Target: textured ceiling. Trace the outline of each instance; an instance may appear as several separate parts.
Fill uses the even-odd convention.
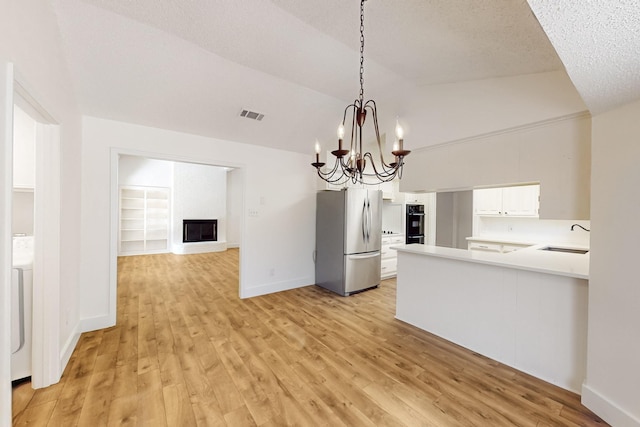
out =
[[[561,0],[550,3],[546,0],[529,0],[531,7],[562,60],[571,79],[592,114],[597,114],[635,100],[640,99],[640,0]]]
[[[308,152],[314,139],[332,136],[346,102],[358,97],[359,1],[353,0],[50,0],[58,17],[66,57],[83,114],[295,151]],[[563,70],[564,66],[525,0],[368,0],[365,5],[365,97],[385,100],[423,86]],[[539,19],[549,25],[552,35],[563,22],[573,24],[569,7],[561,20],[555,18],[555,2],[531,0]],[[266,114],[262,122],[253,122],[237,117],[243,107]],[[586,89],[605,90],[612,83],[599,81],[601,88],[585,80]],[[562,38],[563,56],[569,57],[574,46]],[[591,64],[582,62],[577,52],[577,75]],[[580,32],[583,21],[576,21],[575,33]],[[580,80],[569,74],[577,87]]]

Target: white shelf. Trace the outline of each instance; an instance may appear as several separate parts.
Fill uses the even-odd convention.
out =
[[[156,187],[120,187],[120,212],[119,255],[134,255],[164,252],[169,250],[169,189]]]

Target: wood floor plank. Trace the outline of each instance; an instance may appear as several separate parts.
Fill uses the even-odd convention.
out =
[[[159,370],[151,370],[138,374],[138,395],[139,402],[137,410],[137,417],[138,423],[142,425],[167,426],[167,418],[164,403],[164,398],[162,385]]]
[[[162,392],[163,396],[166,415],[166,422],[168,426],[183,426],[185,427],[197,425],[191,402],[189,398],[188,393],[184,384],[171,384],[162,388]]]
[[[217,253],[182,255],[164,254],[118,258],[117,325],[82,335],[59,384],[36,391],[27,384],[14,387],[14,424],[44,426],[262,426],[419,426],[601,426],[607,424],[580,404],[580,396],[544,382],[395,319],[395,280],[382,281],[379,288],[344,298],[314,285],[244,300],[238,298],[238,249]]]
[[[138,425],[137,419],[138,405],[138,399],[136,395],[130,395],[128,396],[123,396],[115,398],[111,401],[107,422],[108,427],[127,426],[134,426]]]
[[[14,419],[13,424],[14,427],[29,426],[40,426],[55,425],[48,422],[56,404],[56,401],[50,401],[39,405],[29,406],[18,416]]]
[[[79,425],[95,426],[96,427],[107,425],[109,410],[112,398],[111,390],[115,375],[115,370],[106,370],[96,371],[92,376],[85,398],[86,404],[83,404],[78,421]]]

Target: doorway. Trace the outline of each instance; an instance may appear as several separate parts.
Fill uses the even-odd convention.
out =
[[[109,311],[110,321],[116,325],[117,300],[118,262],[121,247],[120,190],[123,185],[132,184],[137,184],[161,186],[170,186],[165,176],[151,173],[148,177],[145,173],[138,174],[138,182],[124,181],[120,178],[126,175],[137,175],[130,170],[123,174],[121,168],[123,158],[136,158],[140,161],[174,163],[180,165],[192,165],[208,168],[224,170],[227,176],[226,180],[225,211],[219,214],[225,218],[219,225],[219,235],[226,239],[226,248],[239,248],[239,266],[241,272],[242,260],[243,219],[244,191],[244,167],[240,165],[213,164],[186,158],[176,158],[171,156],[154,153],[144,153],[118,149],[112,149],[111,156],[111,216],[110,273]],[[169,250],[174,240],[179,240],[173,236],[181,234],[181,228],[169,227],[170,237],[167,242],[168,247],[166,252],[185,253],[179,250],[175,251]],[[178,219],[181,224],[183,218],[171,218],[174,224]],[[239,295],[242,286],[239,281]],[[172,199],[174,194],[170,191]]]
[[[61,376],[60,345],[59,341],[60,333],[60,191],[60,128],[58,123],[46,109],[19,83],[15,82],[14,102],[16,111],[21,110],[34,122],[34,161],[35,170],[33,198],[34,205],[33,214],[33,242],[32,335],[32,344],[31,383],[34,388],[41,388],[56,383]]]
[[[33,388],[45,387],[59,381],[61,364],[59,339],[60,285],[60,233],[60,131],[58,123],[36,99],[14,77],[12,64],[5,64],[6,68],[0,72],[4,84],[0,94],[0,127],[2,131],[2,150],[1,157],[4,171],[0,184],[4,208],[2,212],[1,259],[2,282],[7,284],[3,289],[1,301],[4,322],[0,339],[3,344],[0,359],[2,383],[0,393],[0,423],[11,423],[11,345],[11,314],[19,309],[12,307],[11,286],[14,262],[19,256],[13,249],[13,234],[31,234],[33,245],[31,274],[33,278],[32,297],[22,296],[32,302],[33,310],[30,317],[32,325],[30,361],[30,374]],[[32,169],[27,180],[17,176],[15,181],[18,188],[14,187],[14,117],[31,122],[33,142],[31,163],[26,169]],[[17,214],[31,212],[13,223],[14,209]],[[17,170],[18,175],[24,170]]]

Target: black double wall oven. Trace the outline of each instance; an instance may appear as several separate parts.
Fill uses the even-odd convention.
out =
[[[410,244],[415,243],[424,244],[425,235],[424,232],[424,222],[425,216],[424,205],[420,204],[406,204],[406,224],[405,228],[406,244]]]

